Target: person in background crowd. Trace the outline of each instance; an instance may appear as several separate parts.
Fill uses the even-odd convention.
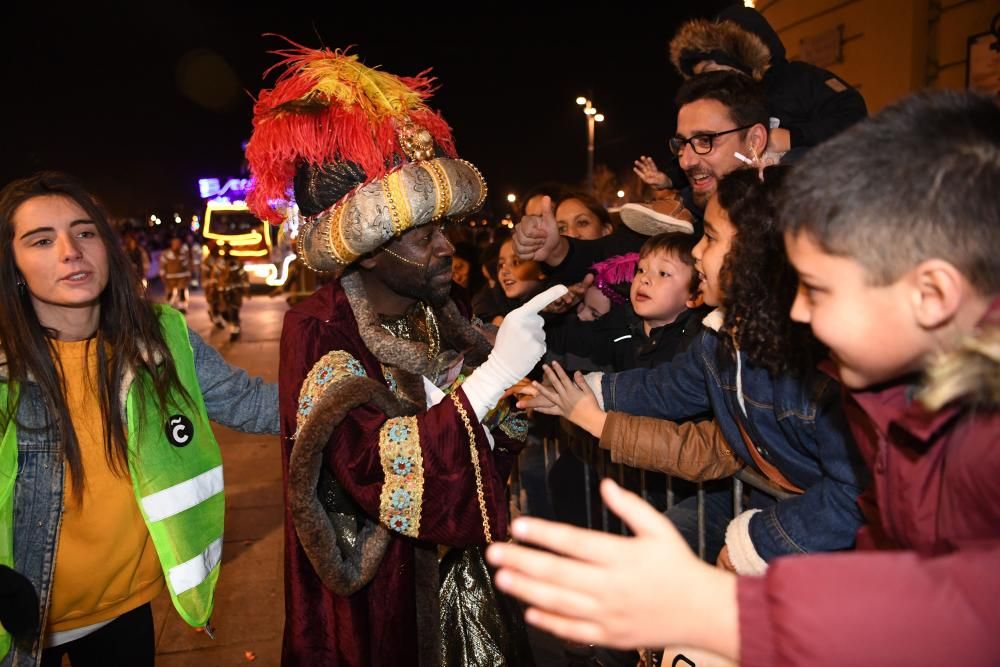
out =
[[[581,192],[564,193],[561,199],[555,200],[555,216],[560,234],[571,238],[591,240],[612,234],[613,226],[610,216],[606,208],[592,196]]]
[[[685,207],[693,216],[692,230],[697,240],[702,232],[701,216],[705,205],[716,189],[719,179],[731,172],[748,166],[734,155],[762,155],[767,144],[768,128],[767,100],[761,85],[745,75],[735,72],[708,72],[685,81],[677,93],[677,133],[670,141],[671,150],[678,157],[691,185],[681,193]],[[522,259],[532,259],[547,265],[546,273],[562,282],[574,283],[582,278],[591,265],[611,256],[637,251],[645,238],[638,234],[627,235],[628,228],[592,242],[560,236],[555,216],[540,215],[522,220],[515,228],[513,238],[515,251]],[[661,231],[686,231],[686,224]]]
[[[464,242],[454,243],[455,251],[452,266],[452,280],[463,289],[469,298],[476,293],[484,282],[478,263],[479,252],[472,244]]]
[[[169,247],[160,254],[160,276],[164,287],[166,300],[172,307],[176,307],[182,314],[187,312],[191,274],[191,257],[189,248],[183,245],[183,240],[179,237],[172,237],[170,241]]]
[[[242,260],[232,255],[232,247],[226,243],[222,243],[219,248],[217,257],[211,266],[211,279],[213,283],[213,301],[211,312],[228,327],[231,341],[235,341],[241,335],[241,326],[240,313],[244,298],[249,296],[250,284]]]
[[[696,19],[682,25],[671,41],[669,49],[672,63],[682,76],[691,77],[705,72],[723,70],[736,71],[761,82],[766,92],[770,117],[766,164],[771,164],[784,156],[788,159],[803,155],[807,150],[836,135],[867,116],[865,100],[856,89],[832,72],[803,61],[788,61],[780,38],[763,15],[753,8],[740,6],[725,9],[712,21]]]
[[[491,324],[497,322],[508,311],[506,297],[502,288],[499,283],[498,268],[499,252],[504,240],[497,240],[487,246],[480,252],[479,259],[480,270],[485,282],[479,290],[473,294],[471,303],[473,315],[485,323]]]
[[[222,262],[220,255],[221,251],[216,240],[212,239],[207,239],[204,247],[206,251],[201,267],[202,275],[202,285],[209,317],[215,328],[225,328],[225,322],[219,309],[216,274],[218,265]]]
[[[520,260],[514,252],[512,240],[508,239],[501,244],[499,252],[497,267],[498,282],[511,307],[522,304],[544,289],[546,277],[538,262]]]
[[[144,290],[148,284],[147,278],[150,265],[150,259],[149,254],[139,241],[135,234],[127,234],[125,237],[125,252],[138,277],[139,277]]]

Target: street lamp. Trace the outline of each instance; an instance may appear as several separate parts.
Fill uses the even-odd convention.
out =
[[[588,140],[587,147],[587,189],[590,194],[593,194],[594,186],[594,134],[595,122],[603,122],[605,118],[604,114],[599,113],[588,98],[580,96],[575,99],[577,104],[584,107],[583,111],[587,119],[587,136]]]

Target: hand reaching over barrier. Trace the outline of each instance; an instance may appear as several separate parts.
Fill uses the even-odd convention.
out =
[[[496,542],[487,549],[487,560],[498,569],[495,580],[499,589],[528,603],[525,620],[546,631],[572,641],[621,648],[674,646],[693,647],[723,658],[738,660],[739,645],[736,577],[699,560],[672,524],[644,501],[605,478],[600,489],[606,505],[628,525],[636,537],[623,537],[532,518],[519,518],[511,525],[514,538],[539,548]]]
[[[523,390],[523,395],[532,397],[518,402],[517,408],[533,408],[545,414],[563,416],[595,437],[600,438],[608,414],[600,408],[596,396],[584,379],[583,374],[577,371],[571,379],[557,362],[545,364],[543,368],[546,380],[545,384],[534,382]]]

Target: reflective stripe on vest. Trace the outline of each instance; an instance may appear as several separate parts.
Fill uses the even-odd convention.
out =
[[[223,491],[223,481],[222,466],[220,465],[200,475],[142,498],[141,502],[144,513],[149,521],[160,521],[191,508],[214,495]]]
[[[175,365],[180,383],[191,393],[192,405],[171,393],[165,414],[155,400],[151,378],[144,374],[137,377],[129,391],[127,406],[129,430],[129,461],[136,498],[160,560],[175,609],[186,622],[193,626],[205,626],[212,612],[215,585],[219,574],[224,520],[224,500],[221,452],[214,437],[200,391],[186,321],[180,313],[164,305],[157,305],[161,331]],[[176,416],[185,417],[193,432],[178,433]],[[150,400],[140,401],[140,388],[144,388]]]
[[[197,586],[207,578],[220,562],[222,553],[223,540],[221,536],[212,543],[202,553],[187,561],[171,568],[167,575],[174,591],[179,595]]]

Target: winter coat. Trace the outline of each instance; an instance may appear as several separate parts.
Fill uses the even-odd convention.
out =
[[[1000,665],[1000,608],[995,604],[1000,595],[1000,355],[1000,302],[997,298],[973,335],[931,368],[922,393],[905,383],[844,395],[854,436],[873,474],[873,485],[861,502],[869,523],[859,532],[857,553],[779,560],[763,578],[740,578],[738,591],[742,664],[746,667],[769,665],[979,665]]]

